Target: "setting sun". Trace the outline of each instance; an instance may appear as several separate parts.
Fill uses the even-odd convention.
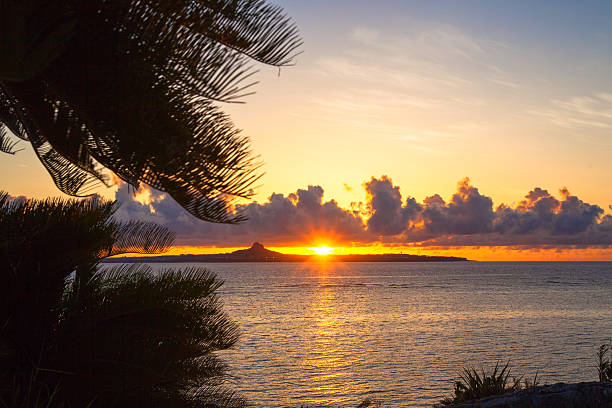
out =
[[[316,247],[308,248],[312,250],[314,254],[319,255],[328,255],[334,252],[334,248],[329,247],[325,246],[318,246],[320,247]]]

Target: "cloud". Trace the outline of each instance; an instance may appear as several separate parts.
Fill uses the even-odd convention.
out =
[[[530,111],[531,114],[545,118],[554,124],[562,127],[571,128],[583,128],[600,129],[606,131],[612,128],[612,93],[602,92],[586,96],[575,96],[565,99],[554,99],[549,102],[549,107],[544,109]]]
[[[422,212],[422,216],[424,223],[424,228],[429,232],[435,235],[448,234],[458,234],[465,235],[491,232],[494,215],[492,209],[492,202],[491,198],[481,195],[477,189],[469,184],[469,179],[467,177],[458,184],[458,191],[452,197],[450,202],[447,206],[442,199],[438,196],[434,198],[426,199],[426,206]]]
[[[372,177],[370,181],[364,184],[367,196],[368,207],[370,211],[371,215],[367,222],[367,227],[369,231],[376,235],[394,235],[402,233],[408,227],[410,222],[423,208],[412,198],[407,199],[405,206],[402,206],[402,201],[399,187],[393,186],[391,179],[386,176],[383,176],[379,179]]]
[[[7,193],[7,197],[6,198],[9,203],[17,202],[22,201],[26,201],[27,199],[28,198],[22,195],[17,196],[13,196]]]
[[[563,200],[559,201],[545,190],[536,187],[525,196],[525,200],[521,201],[516,209],[512,209],[505,206],[499,206],[496,212],[496,231],[502,233],[524,235],[537,231],[547,231],[551,236],[574,235],[582,233],[597,225],[597,222],[603,213],[603,209],[595,205],[586,204],[576,196],[572,196],[566,188],[559,190]]]
[[[478,38],[466,31],[452,25],[419,22],[395,27],[391,25],[383,29],[374,29],[362,26],[353,28],[344,42],[341,50],[323,54],[317,57],[311,72],[315,81],[321,84],[322,91],[304,99],[310,105],[301,113],[307,117],[343,125],[347,129],[371,133],[382,138],[398,138],[411,141],[410,147],[424,149],[441,135],[461,136],[468,133],[452,127],[473,116],[476,110],[491,110],[484,96],[494,91],[506,99],[508,87],[520,87],[515,75],[503,68],[509,63],[508,46],[488,38]],[[424,127],[435,130],[434,135],[425,135]]]
[[[515,206],[501,204],[493,209],[493,199],[480,192],[467,177],[458,183],[457,190],[447,202],[438,194],[431,195],[420,203],[412,197],[402,198],[400,190],[389,177],[384,175],[378,178],[373,177],[362,185],[365,191],[365,202],[353,203],[351,209],[341,208],[334,199],[325,201],[323,187],[312,185],[287,195],[273,194],[263,203],[254,202],[236,205],[234,210],[247,216],[249,220],[239,225],[227,225],[202,222],[191,216],[166,195],[151,189],[138,191],[136,195],[124,184],[119,187],[115,197],[121,204],[116,216],[125,220],[134,218],[161,223],[177,232],[177,245],[236,246],[258,241],[271,245],[309,245],[317,242],[366,244],[413,245],[444,247],[473,246],[503,246],[537,248],[564,247],[612,247],[612,215],[605,215],[602,207],[587,203],[570,193],[566,187],[560,189],[557,198],[541,187],[532,188]]]
[[[340,208],[335,200],[323,201],[323,189],[319,186],[309,186],[286,196],[282,194],[272,194],[264,204],[254,203],[236,205],[235,211],[248,217],[247,221],[238,225],[231,225],[208,223],[201,221],[190,215],[165,194],[155,191],[148,193],[151,200],[149,204],[144,204],[134,199],[133,195],[125,184],[119,187],[115,198],[122,204],[116,216],[122,219],[138,218],[163,224],[177,232],[177,245],[209,245],[222,246],[245,245],[257,240],[271,244],[301,244],[317,239],[328,239],[338,243],[354,240],[363,240],[365,232],[362,219],[357,211]]]

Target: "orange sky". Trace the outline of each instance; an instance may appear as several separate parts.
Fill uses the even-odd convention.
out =
[[[372,254],[399,253],[434,256],[455,256],[462,257],[477,261],[612,261],[612,249],[585,248],[573,249],[561,249],[557,248],[545,249],[534,249],[507,247],[490,247],[485,246],[475,247],[434,248],[426,247],[393,247],[378,245],[370,246],[333,247],[333,254],[345,255],[350,254]],[[192,254],[207,254],[226,253],[245,248],[241,247],[208,247],[176,246],[166,254],[169,255]],[[287,254],[312,254],[316,252],[312,246],[294,246],[286,247],[266,246],[267,249]]]

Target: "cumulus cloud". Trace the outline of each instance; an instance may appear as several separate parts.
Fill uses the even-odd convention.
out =
[[[240,225],[228,225],[203,222],[190,215],[166,195],[155,191],[148,193],[151,201],[147,204],[136,201],[126,185],[121,185],[117,193],[117,200],[122,204],[116,215],[123,219],[139,218],[157,222],[165,225],[177,232],[177,245],[213,245],[220,246],[247,245],[256,240],[271,244],[302,244],[317,238],[322,239],[329,239],[335,242],[359,241],[364,240],[365,231],[362,220],[358,212],[341,208],[335,200],[323,201],[323,189],[319,186],[309,186],[286,196],[282,194],[273,194],[262,204],[255,202],[237,205],[235,211],[245,215],[249,219]]]
[[[515,210],[502,205],[497,208],[495,231],[505,234],[512,234],[525,235],[536,232],[547,233],[551,236],[575,235],[583,233],[591,229],[605,226],[607,219],[603,218],[602,223],[598,223],[604,211],[598,206],[585,203],[576,196],[572,196],[566,188],[560,189],[561,201],[555,198],[546,190],[535,188],[526,195],[524,200],[520,202]],[[597,231],[589,231],[592,233]]]
[[[421,205],[416,202],[413,198],[408,198],[405,205],[402,205],[402,198],[398,187],[393,185],[391,179],[386,176],[383,176],[379,179],[372,177],[370,181],[364,183],[368,205],[371,215],[367,221],[367,230],[376,235],[394,235],[402,233],[411,224],[409,224],[422,209]]]
[[[249,220],[239,225],[225,225],[202,222],[191,216],[165,194],[152,190],[142,190],[135,194],[125,184],[120,186],[115,198],[122,204],[116,215],[124,219],[136,218],[161,223],[177,232],[177,244],[226,246],[246,245],[256,240],[275,245],[310,244],[317,240],[339,243],[351,242],[360,244],[379,243],[439,246],[493,245],[535,247],[565,246],[600,247],[612,247],[612,215],[605,215],[601,207],[587,203],[572,194],[564,186],[557,197],[539,187],[532,188],[515,206],[501,204],[494,208],[492,199],[481,192],[466,178],[458,183],[457,190],[447,202],[438,194],[431,195],[420,203],[412,197],[402,198],[399,186],[394,185],[390,177],[384,175],[378,178],[373,177],[362,185],[365,191],[365,202],[353,203],[351,209],[341,208],[334,199],[325,201],[323,189],[319,186],[310,186],[287,195],[273,194],[263,203],[254,202],[235,206],[234,210],[247,216]]]
[[[477,189],[469,184],[469,179],[466,178],[458,184],[458,191],[452,197],[449,203],[445,204],[443,199],[438,195],[427,198],[421,216],[423,220],[425,230],[433,235],[454,234],[466,235],[491,232],[494,215],[492,209],[492,202],[491,198],[481,195]]]

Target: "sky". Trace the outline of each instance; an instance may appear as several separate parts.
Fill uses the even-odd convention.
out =
[[[246,246],[255,241],[289,252],[302,253],[317,245],[335,246],[338,252],[403,252],[465,256],[483,260],[612,260],[612,189],[608,180],[612,172],[612,34],[612,3],[556,1],[318,1],[277,1],[296,22],[305,41],[295,66],[280,69],[260,66],[255,93],[242,103],[222,106],[251,140],[254,151],[265,164],[253,203],[241,202],[237,208],[251,217],[243,226],[213,225],[194,220],[162,194],[145,189],[134,196],[125,185],[98,191],[101,195],[121,201],[119,216],[154,220],[178,230],[178,252],[202,252]],[[15,157],[4,155],[0,160],[2,188],[15,196],[40,197],[61,195],[27,146]]]

